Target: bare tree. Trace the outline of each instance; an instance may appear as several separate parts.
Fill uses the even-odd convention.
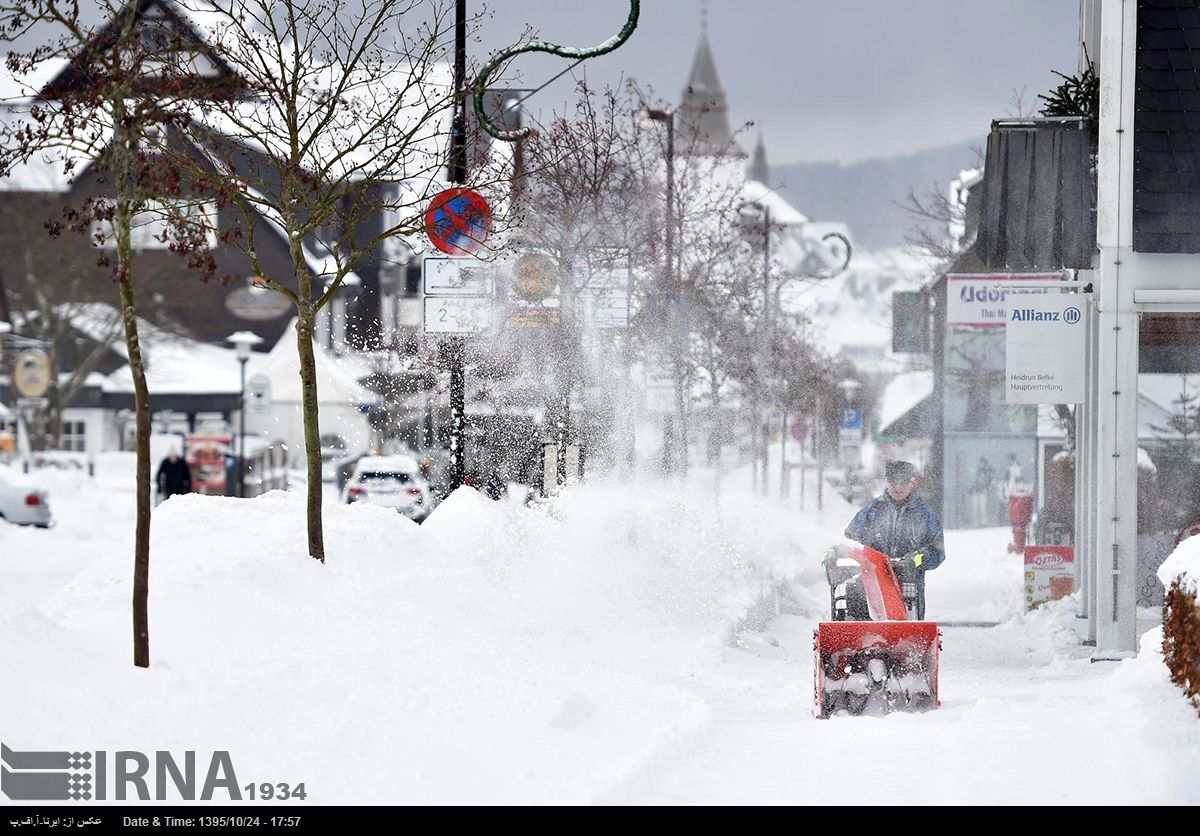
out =
[[[92,27],[81,15],[78,3],[49,0],[0,4],[0,38],[9,42],[39,39],[31,50],[9,52],[6,66],[32,99],[9,106],[8,118],[0,132],[0,174],[9,175],[14,169],[31,164],[55,167],[69,179],[85,173],[100,185],[49,227],[52,235],[72,230],[92,237],[98,251],[97,263],[107,268],[118,289],[125,342],[134,385],[137,436],[136,451],[137,507],[132,608],[134,665],[149,666],[148,592],[150,511],[149,398],[140,344],[134,281],[135,267],[132,236],[136,220],[148,212],[160,216],[172,246],[192,267],[215,269],[215,264],[203,254],[209,232],[193,215],[178,172],[147,152],[148,142],[166,126],[176,122],[188,97],[205,94],[205,80],[177,62],[178,45],[139,18],[139,4],[98,3],[104,22]],[[58,70],[47,82],[34,81],[49,68]],[[163,196],[176,196],[178,201],[162,203]]]
[[[548,335],[555,361],[555,390],[548,393],[549,416],[558,452],[558,481],[566,479],[565,449],[578,430],[571,424],[571,391],[586,380],[587,366],[583,354],[587,326],[575,317],[583,293],[604,290],[595,285],[615,273],[628,270],[630,276],[645,274],[662,227],[660,186],[647,169],[647,140],[644,121],[635,117],[639,96],[632,85],[620,93],[610,90],[599,92],[580,82],[573,112],[552,119],[524,142],[523,155],[527,173],[521,184],[519,205],[523,222],[513,236],[513,245],[522,252],[549,260],[553,274],[544,289],[557,285],[560,321],[551,329],[540,329]]]
[[[308,477],[307,500],[309,556],[324,561],[317,379],[313,341],[316,318],[362,262],[378,257],[384,241],[425,231],[424,213],[432,195],[443,188],[453,109],[460,101],[447,60],[454,43],[452,3],[435,0],[356,0],[347,4],[320,0],[234,0],[225,4],[177,0],[207,30],[221,60],[233,69],[242,84],[242,95],[208,103],[194,113],[188,132],[201,157],[181,153],[176,162],[207,181],[240,212],[242,234],[230,242],[245,254],[257,283],[285,296],[294,305]],[[273,274],[259,256],[259,245],[269,235],[287,240],[291,274]],[[503,174],[496,166],[476,165],[469,186],[502,192]]]
[[[42,344],[57,374],[47,394],[46,435],[30,439],[35,449],[57,444],[61,436],[63,410],[83,389],[90,374],[97,371],[114,346],[122,339],[123,328],[120,313],[110,306],[92,303],[112,296],[94,254],[78,247],[64,247],[59,240],[48,235],[40,223],[61,215],[61,202],[42,195],[27,194],[0,204],[0,250],[8,254],[7,283],[8,299],[21,334]]]

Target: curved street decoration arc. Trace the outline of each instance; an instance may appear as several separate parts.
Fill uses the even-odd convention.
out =
[[[847,269],[851,261],[852,247],[850,242],[847,237],[837,232],[830,232],[821,237],[821,241],[827,241],[831,239],[836,239],[841,241],[845,248],[845,258],[841,265],[829,272],[814,276],[814,278],[823,279],[828,279],[833,278],[839,275]]]
[[[500,51],[489,60],[481,70],[473,86],[473,104],[475,113],[483,129],[494,138],[502,141],[513,142],[528,137],[532,130],[527,127],[511,131],[504,131],[494,124],[485,112],[483,104],[483,97],[489,77],[508,59],[520,54],[532,52],[544,52],[560,57],[582,60],[603,55],[613,51],[626,42],[636,27],[640,11],[640,0],[630,0],[630,10],[628,18],[621,30],[614,36],[596,47],[588,48],[565,47],[538,40],[524,45],[515,45]]]

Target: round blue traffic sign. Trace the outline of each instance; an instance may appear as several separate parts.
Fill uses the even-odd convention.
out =
[[[487,237],[491,226],[491,212],[486,200],[474,190],[462,188],[452,188],[442,192],[433,198],[425,215],[425,229],[430,241],[437,249],[450,255],[471,255],[480,249]]]

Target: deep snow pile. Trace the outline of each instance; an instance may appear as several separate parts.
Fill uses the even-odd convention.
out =
[[[791,514],[715,504],[710,496],[663,489],[577,489],[538,509],[493,502],[466,488],[455,493],[420,527],[378,506],[336,506],[326,508],[327,565],[305,558],[303,496],[278,492],[247,501],[192,495],[172,498],[153,512],[150,671],[129,666],[130,533],[95,517],[96,538],[59,506],[59,527],[49,532],[4,529],[5,580],[46,569],[43,593],[25,595],[26,607],[7,609],[0,640],[0,667],[8,684],[0,696],[4,740],[16,748],[229,749],[242,781],[305,781],[311,802],[582,802],[606,798],[679,746],[691,746],[710,724],[709,707],[680,686],[693,670],[711,666],[735,627],[773,587],[772,577],[798,576],[803,585],[819,582],[818,544],[828,540]],[[69,542],[68,554],[49,554],[42,543]],[[98,493],[102,505],[130,497]]]
[[[1182,541],[1159,567],[1157,575],[1164,587],[1169,589],[1178,577],[1182,587],[1194,593],[1200,590],[1200,536],[1192,536]]]

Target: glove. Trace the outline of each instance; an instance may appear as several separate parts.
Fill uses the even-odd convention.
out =
[[[893,561],[893,567],[899,582],[906,583],[914,582],[919,574],[919,568],[924,561],[924,555],[920,552],[915,550],[907,553]]]

